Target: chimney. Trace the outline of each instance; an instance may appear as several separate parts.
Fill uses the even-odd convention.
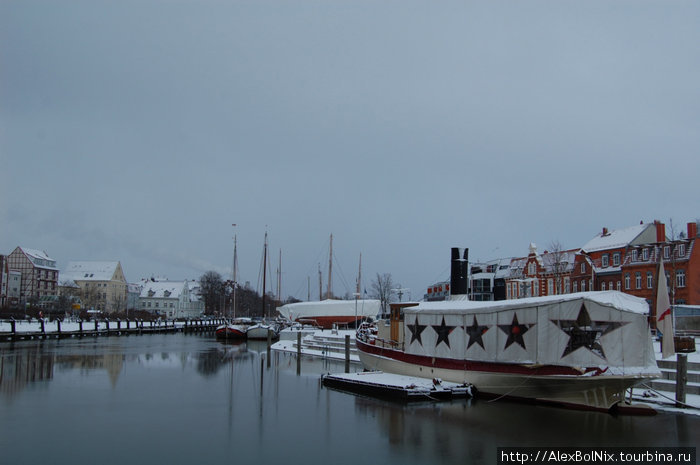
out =
[[[603,227],[602,234],[602,236],[607,236],[608,234],[608,229],[607,227]]]
[[[698,232],[698,226],[696,222],[689,222],[687,225],[688,240],[696,237]]]
[[[451,248],[451,270],[450,287],[452,296],[459,295],[466,295],[468,290],[468,248],[463,249],[457,248]]]
[[[657,220],[654,221],[654,222],[656,229],[656,242],[665,242],[666,240],[665,229],[665,225]]]

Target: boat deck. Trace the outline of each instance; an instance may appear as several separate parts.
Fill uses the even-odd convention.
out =
[[[473,396],[472,386],[442,381],[438,379],[432,379],[391,374],[378,371],[323,375],[321,379],[324,386],[344,391],[402,402],[451,400],[457,398],[469,398]]]

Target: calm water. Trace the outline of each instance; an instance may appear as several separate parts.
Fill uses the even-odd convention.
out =
[[[363,462],[403,464],[446,463],[495,463],[497,446],[697,446],[700,438],[700,417],[670,414],[647,417],[620,416],[525,405],[506,402],[464,401],[406,406],[347,394],[319,386],[320,372],[343,372],[343,365],[303,358],[301,375],[296,375],[296,356],[272,352],[269,367],[264,344],[223,345],[210,336],[178,334],[24,342],[0,344],[0,463],[14,464],[64,463],[75,464],[142,464],[257,463],[356,464]]]

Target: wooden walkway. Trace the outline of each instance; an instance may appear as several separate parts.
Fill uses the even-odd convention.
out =
[[[23,328],[24,323],[13,321],[5,324],[10,326],[10,331],[0,331],[0,342],[10,342],[22,340],[41,339],[55,339],[79,337],[116,336],[132,335],[172,333],[181,332],[189,333],[196,332],[212,332],[225,321],[221,319],[213,320],[189,320],[180,322],[158,321],[160,322],[138,320],[112,321],[106,320],[96,321],[63,323],[59,321],[51,322],[40,321],[34,324],[35,328],[29,329]]]

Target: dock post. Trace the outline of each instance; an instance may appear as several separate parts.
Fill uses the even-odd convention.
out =
[[[61,320],[59,319],[56,320],[57,325],[57,329],[58,337],[59,339],[61,336]]]
[[[14,318],[12,318],[10,322],[11,324],[11,330],[13,338],[13,340],[16,335],[16,322]]]
[[[676,407],[681,408],[685,407],[686,397],[687,371],[687,354],[683,353],[677,353],[676,372]]]
[[[300,375],[301,371],[301,339],[302,339],[301,335],[301,331],[300,330],[297,334],[297,375]]]
[[[121,329],[121,320],[119,319],[117,319],[117,330],[120,331]]]
[[[349,373],[350,371],[350,335],[346,333],[345,338],[345,373]]]
[[[80,318],[78,321],[79,325],[79,329],[80,337],[84,336],[83,335],[83,322]]]
[[[271,364],[271,351],[272,337],[270,332],[268,330],[267,339],[267,352],[266,350],[267,356],[267,368],[270,368]]]
[[[41,326],[41,332],[44,336],[46,335],[45,326],[45,322],[43,318],[41,318],[39,319]]]
[[[97,336],[99,331],[98,326],[98,322],[96,318],[94,321],[95,335]]]
[[[106,331],[106,335],[108,336],[110,335],[109,324],[109,320],[107,319],[105,319]]]
[[[130,322],[127,317],[126,322],[126,326],[127,332],[130,328]]]

